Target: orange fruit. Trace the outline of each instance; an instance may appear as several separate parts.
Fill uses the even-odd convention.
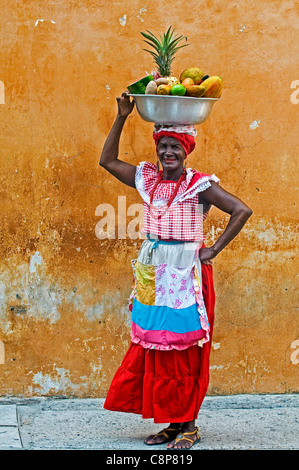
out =
[[[182,81],[182,85],[186,88],[190,86],[194,85],[194,81],[190,78],[186,78]]]

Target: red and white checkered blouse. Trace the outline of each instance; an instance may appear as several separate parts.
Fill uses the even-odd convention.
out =
[[[176,185],[176,181],[162,180],[158,185],[154,194],[152,206],[150,206],[150,194],[158,176],[157,172],[156,165],[150,162],[142,162],[137,166],[135,180],[135,185],[143,200],[144,212],[144,223],[142,231],[143,233],[157,236],[162,239],[168,240],[201,241],[205,239],[203,232],[203,223],[209,212],[203,213],[201,205],[198,202],[198,193],[210,187],[210,181],[214,181],[218,183],[219,179],[214,175],[210,175],[204,174],[192,169],[188,168],[185,180],[181,184],[178,190],[177,194],[169,208],[165,207]],[[156,216],[161,215],[160,219]]]

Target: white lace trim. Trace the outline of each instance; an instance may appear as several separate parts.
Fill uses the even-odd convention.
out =
[[[197,181],[194,185],[183,193],[175,197],[173,201],[172,205],[182,202],[195,196],[196,194],[205,190],[211,186],[210,181],[215,181],[213,182],[219,183],[220,181],[214,174],[210,176],[204,176]],[[149,194],[145,191],[145,184],[143,176],[143,167],[148,162],[142,162],[136,167],[135,182],[135,186],[142,198],[145,203],[150,204],[150,198]],[[164,206],[167,200],[166,198],[162,198],[153,201],[153,206],[158,208]],[[187,172],[186,181],[188,186],[193,176],[192,170],[188,167]]]

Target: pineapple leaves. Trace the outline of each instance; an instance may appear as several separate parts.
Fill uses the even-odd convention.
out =
[[[156,47],[157,48],[161,47],[161,43],[159,41],[151,32],[147,30],[148,33],[151,33],[149,34],[145,34],[147,33],[141,32],[141,33],[145,38],[151,41],[152,41],[153,44],[152,44],[154,48],[154,44]]]
[[[161,76],[170,75],[170,66],[174,59],[174,56],[179,49],[185,47],[190,44],[178,45],[184,38],[187,42],[187,37],[180,35],[174,35],[175,29],[171,30],[172,26],[171,25],[163,36],[160,35],[160,40],[152,33],[148,30],[145,32],[141,32],[141,33],[145,39],[144,42],[146,42],[149,46],[153,48],[155,52],[145,49],[144,50],[150,53],[158,67],[159,72]]]

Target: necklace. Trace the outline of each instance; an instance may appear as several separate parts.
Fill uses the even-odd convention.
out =
[[[152,205],[153,201],[154,193],[159,183],[162,181],[163,177],[163,170],[159,170],[158,176],[150,194],[150,210],[151,216],[155,218],[160,219],[165,213],[172,203],[175,197],[182,182],[185,178],[186,174],[186,169],[184,168],[182,173],[178,181],[177,182],[175,187],[167,203],[162,209],[164,209],[164,211],[155,216],[153,215],[152,210]]]

